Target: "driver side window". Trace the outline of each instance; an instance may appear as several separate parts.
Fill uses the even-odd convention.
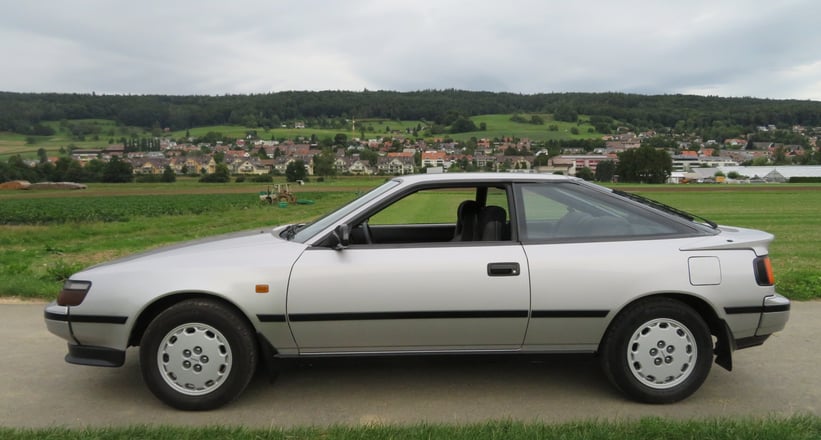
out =
[[[504,188],[482,187],[459,187],[455,188],[428,188],[411,193],[383,208],[352,229],[352,242],[358,244],[435,243],[477,241],[497,241],[510,239],[510,221],[507,192]]]
[[[399,200],[370,217],[369,223],[371,226],[384,225],[443,224],[454,224],[458,205],[464,200],[473,198],[475,193],[469,189],[442,189],[424,190],[413,193]]]

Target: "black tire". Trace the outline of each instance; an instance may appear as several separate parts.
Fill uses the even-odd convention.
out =
[[[702,384],[708,375],[713,361],[713,342],[708,326],[699,314],[687,304],[668,298],[655,298],[638,302],[622,311],[613,321],[602,342],[600,358],[604,372],[613,385],[631,398],[639,402],[661,404],[679,401],[692,395]]]
[[[173,305],[155,317],[143,335],[140,348],[140,364],[143,377],[148,387],[157,398],[172,407],[183,410],[211,410],[222,406],[238,397],[244,390],[252,378],[258,362],[258,350],[253,330],[243,317],[216,301],[207,299],[189,299]]]

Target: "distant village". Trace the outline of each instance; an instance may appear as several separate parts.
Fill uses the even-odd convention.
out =
[[[618,134],[604,136],[604,146],[591,151],[580,148],[562,148],[558,155],[551,156],[544,144],[526,139],[475,139],[469,143],[438,139],[429,142],[407,138],[395,133],[385,137],[363,140],[355,138],[334,149],[333,172],[337,175],[401,175],[425,172],[480,171],[500,171],[578,175],[584,168],[594,173],[602,161],[617,161],[620,152],[640,147],[644,141],[658,135],[652,131],[637,133],[619,130]],[[131,164],[135,175],[160,175],[169,167],[177,175],[202,175],[214,173],[219,162],[224,163],[233,175],[283,175],[290,163],[302,160],[307,176],[316,175],[313,158],[323,152],[320,146],[300,138],[295,141],[282,141],[254,139],[250,137],[230,143],[198,144],[160,137],[158,151],[127,151],[123,144],[113,144],[97,149],[74,149],[70,151],[71,157],[83,164],[95,159],[107,161],[115,155]],[[743,182],[782,182],[794,176],[821,177],[821,166],[794,167],[789,164],[801,163],[800,158],[818,150],[816,133],[821,129],[808,130],[796,125],[792,131],[807,137],[809,147],[768,142],[750,142],[745,138],[727,139],[722,142],[697,139],[677,142],[679,148],[669,148],[674,168],[669,183],[730,181]],[[776,130],[773,125],[757,127],[759,131]],[[785,165],[772,166],[776,158]],[[742,164],[758,166],[744,168]]]

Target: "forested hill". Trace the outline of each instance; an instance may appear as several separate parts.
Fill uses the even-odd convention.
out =
[[[95,118],[114,120],[125,125],[148,127],[159,126],[176,130],[205,125],[240,124],[245,126],[276,127],[287,121],[315,118],[380,118],[404,120],[424,120],[446,125],[458,116],[509,113],[552,113],[556,119],[571,120],[579,114],[609,118],[637,128],[671,128],[701,131],[717,127],[735,127],[748,129],[760,125],[775,124],[782,127],[794,125],[821,126],[821,102],[811,101],[707,97],[687,95],[646,95],[614,93],[578,93],[522,94],[442,90],[429,90],[412,92],[366,91],[361,92],[343,91],[300,92],[296,91],[249,95],[201,96],[61,94],[39,94],[0,92],[0,130],[37,135],[43,121]]]

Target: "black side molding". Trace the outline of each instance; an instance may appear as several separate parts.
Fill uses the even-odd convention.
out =
[[[128,318],[124,316],[114,316],[92,315],[60,314],[49,312],[44,312],[45,319],[55,321],[75,323],[95,323],[118,324],[125,324]]]
[[[456,319],[479,318],[527,318],[528,314],[527,310],[458,310],[454,311],[411,311],[389,312],[365,312],[331,313],[289,314],[288,319],[292,322],[342,321],[388,320],[411,319]]]
[[[260,322],[286,322],[285,315],[279,314],[258,314],[257,317],[258,318]]]
[[[607,316],[610,310],[533,310],[531,316],[534,318],[602,318]]]
[[[790,310],[790,303],[785,305],[763,306],[735,307],[725,307],[725,312],[729,315],[737,314],[762,313],[767,313],[784,312]]]

